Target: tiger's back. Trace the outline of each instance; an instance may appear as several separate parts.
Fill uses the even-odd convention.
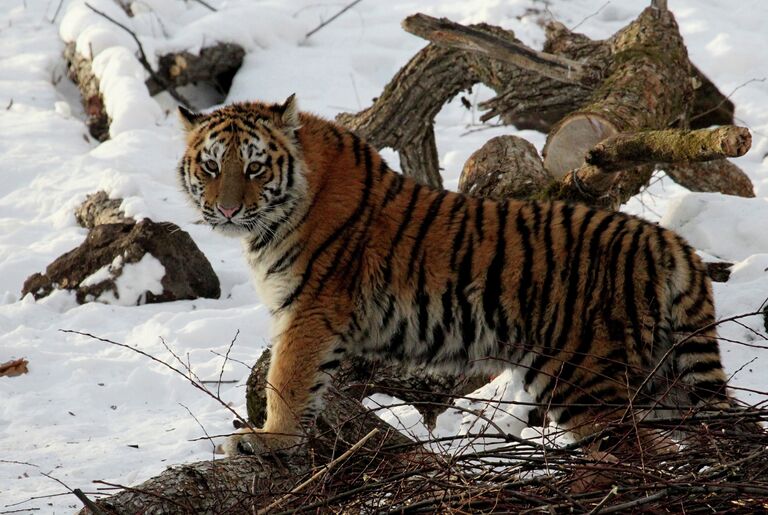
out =
[[[430,189],[390,170],[376,151],[353,134],[331,123],[296,111],[291,98],[284,105],[248,104],[225,108],[205,118],[187,116],[191,143],[179,169],[183,185],[210,224],[242,236],[258,289],[274,316],[275,351],[268,379],[275,389],[268,396],[268,418],[262,433],[241,435],[232,446],[267,440],[264,433],[295,433],[300,415],[313,417],[329,377],[346,354],[367,354],[452,372],[495,371],[512,366],[523,367],[526,390],[548,409],[549,419],[575,431],[597,417],[656,402],[728,404],[714,327],[714,311],[709,283],[700,260],[681,238],[667,230],[623,214],[559,203],[484,200]],[[217,160],[218,174],[200,172],[207,156]],[[248,175],[258,157],[260,173]]]

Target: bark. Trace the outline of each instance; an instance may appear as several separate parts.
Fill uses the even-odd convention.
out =
[[[609,43],[611,64],[606,71],[606,78],[593,93],[588,104],[557,123],[549,133],[543,152],[545,168],[556,178],[562,178],[570,171],[581,166],[584,153],[607,137],[623,132],[631,132],[647,129],[663,129],[680,120],[687,120],[691,110],[693,91],[690,79],[690,65],[686,49],[674,18],[670,12],[649,7],[642,12],[639,17],[611,38]]]
[[[81,93],[82,101],[86,117],[85,123],[91,136],[99,141],[105,141],[109,136],[109,118],[99,88],[99,82],[92,70],[91,60],[76,51],[76,46],[74,41],[66,44],[64,52],[69,78],[75,82]]]
[[[719,192],[724,194],[751,198],[755,197],[754,189],[750,179],[740,168],[727,159],[718,159],[711,161],[695,162],[663,163],[657,166],[664,170],[669,177],[682,186],[694,192]]]
[[[173,467],[141,484],[96,502],[97,506],[106,513],[253,513],[279,499],[310,476],[320,467],[351,447],[374,429],[379,429],[379,433],[372,437],[359,452],[359,459],[350,458],[339,473],[340,479],[318,482],[323,490],[313,495],[329,496],[339,490],[348,489],[367,480],[358,472],[362,465],[369,469],[369,476],[385,475],[413,460],[429,459],[429,454],[421,455],[420,451],[395,453],[387,451],[384,447],[414,448],[413,442],[363,407],[359,402],[333,388],[325,395],[326,405],[307,441],[307,445],[301,447],[291,456],[280,456],[278,461],[258,459],[246,456],[210,460]],[[263,396],[252,387],[264,382],[269,363],[269,352],[265,351],[249,380],[248,411],[252,420],[257,421],[262,415],[254,414],[254,406],[262,403]],[[284,510],[299,506],[313,496],[311,489],[296,496],[289,496],[279,509]],[[350,468],[356,472],[351,478],[344,477],[344,471]],[[255,399],[250,396],[254,393],[259,393]],[[79,513],[90,513],[86,508]]]
[[[546,171],[536,149],[525,139],[514,136],[500,136],[490,140],[478,150],[471,155],[465,164],[459,180],[459,191],[466,194],[500,200],[513,198],[518,199],[526,199],[533,198],[553,180]]]
[[[462,25],[443,18],[439,19],[420,13],[406,18],[401,25],[406,31],[430,41],[440,46],[473,52],[517,67],[523,68],[558,81],[588,86],[592,86],[598,81],[599,75],[598,71],[581,62],[551,54],[536,51],[518,42],[498,37],[491,33]]]
[[[130,217],[126,217],[124,212],[120,208],[123,199],[110,199],[105,191],[101,190],[93,194],[89,194],[81,205],[76,208],[74,213],[76,220],[81,227],[91,229],[98,225],[107,224],[116,224],[135,223],[134,219]]]

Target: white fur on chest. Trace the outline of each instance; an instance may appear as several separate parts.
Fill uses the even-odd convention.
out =
[[[244,253],[251,271],[254,287],[262,303],[274,313],[293,289],[298,279],[290,267],[286,270],[275,273],[268,273],[270,269],[281,256],[279,249],[271,249],[256,253],[251,250],[249,239],[245,238],[243,242]]]

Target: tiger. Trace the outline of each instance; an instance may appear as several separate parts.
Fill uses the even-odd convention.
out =
[[[271,314],[272,356],[267,378],[267,416],[262,428],[243,428],[222,444],[227,455],[256,454],[295,447],[322,407],[323,393],[345,357],[359,356],[421,366],[446,374],[497,374],[508,368],[521,369],[525,391],[546,410],[547,420],[580,439],[594,433],[604,421],[625,418],[629,410],[652,409],[655,405],[727,407],[730,401],[717,338],[712,291],[705,266],[692,248],[676,233],[628,214],[556,201],[517,200],[497,201],[432,188],[392,170],[372,146],[343,126],[299,110],[295,94],[281,103],[247,102],[230,104],[205,114],[179,109],[187,144],[177,170],[182,189],[213,231],[240,238],[258,295]]]

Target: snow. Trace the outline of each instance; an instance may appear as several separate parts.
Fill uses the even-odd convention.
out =
[[[163,288],[161,281],[165,274],[165,269],[161,262],[151,254],[147,253],[136,263],[124,263],[124,258],[120,255],[114,258],[113,262],[101,268],[80,282],[81,286],[93,286],[106,281],[114,281],[116,291],[106,290],[97,297],[87,300],[92,301],[125,306],[132,306],[146,303],[146,292],[158,295],[162,294]]]
[[[66,0],[53,23],[58,2],[44,0],[3,0],[0,12],[0,154],[3,166],[0,188],[0,362],[24,356],[30,363],[30,374],[0,380],[0,511],[39,509],[38,513],[72,512],[80,503],[60,485],[41,474],[50,474],[72,487],[94,492],[93,479],[134,484],[160,472],[168,465],[211,458],[212,447],[186,406],[211,435],[231,432],[231,414],[169,370],[127,349],[63,330],[94,334],[174,362],[170,349],[205,379],[237,380],[221,386],[222,399],[244,413],[243,391],[248,367],[268,344],[269,316],[255,293],[238,243],[202,227],[176,185],[175,167],[184,145],[173,101],[166,93],[150,98],[143,84],[148,76],[136,58],[137,45],[128,34],[88,9],[83,0]],[[417,10],[465,23],[484,21],[512,29],[522,41],[540,49],[545,35],[536,20],[554,18],[595,38],[605,38],[633,19],[647,2],[587,0],[501,0],[394,2],[364,1],[307,40],[305,34],[340,9],[339,3],[310,0],[277,1],[207,0],[219,9],[215,14],[196,1],[143,0],[132,2],[135,17],[128,17],[114,0],[90,0],[91,5],[136,31],[153,66],[159,54],[180,49],[195,51],[213,41],[239,42],[249,51],[225,101],[253,99],[282,100],[295,91],[303,108],[328,117],[366,107],[393,75],[426,42],[402,31],[400,21]],[[716,0],[670,0],[693,62],[736,102],[738,122],[753,130],[753,150],[735,161],[753,180],[757,199],[690,193],[663,176],[624,208],[682,233],[704,256],[735,262],[731,281],[714,285],[719,318],[755,312],[768,296],[768,54],[750,51],[764,44],[768,4],[761,0],[746,0],[727,6]],[[39,301],[19,295],[24,279],[82,242],[88,232],[77,226],[71,210],[98,188],[122,199],[127,216],[175,222],[190,234],[210,260],[221,281],[222,298],[135,306],[141,292],[157,288],[163,268],[153,257],[123,270],[119,305],[96,302],[78,306],[71,293],[59,292]],[[526,407],[514,373],[507,372],[438,418],[435,436],[476,433],[489,423],[470,413],[477,409],[505,431],[541,439],[524,426]],[[478,124],[480,113],[454,100],[438,114],[435,133],[446,186],[455,189],[464,160],[487,140],[498,135],[516,133],[542,149],[544,134]],[[99,144],[88,137],[78,92],[67,78],[61,54],[65,40],[93,58],[112,122],[109,141]],[[766,392],[768,357],[761,349],[723,342],[724,361],[735,386]],[[764,333],[761,317],[754,316],[721,325],[720,335],[731,341],[760,344]],[[429,434],[412,407],[381,408],[382,416],[424,439]],[[475,105],[493,93],[478,86],[464,96]],[[378,395],[367,401],[370,406],[399,403]],[[226,365],[222,356],[240,330]],[[739,390],[741,398],[755,402],[759,395]],[[384,150],[387,161],[397,166],[396,154]],[[444,448],[456,451],[466,444],[455,441]],[[214,97],[208,92],[196,92],[196,100]]]

